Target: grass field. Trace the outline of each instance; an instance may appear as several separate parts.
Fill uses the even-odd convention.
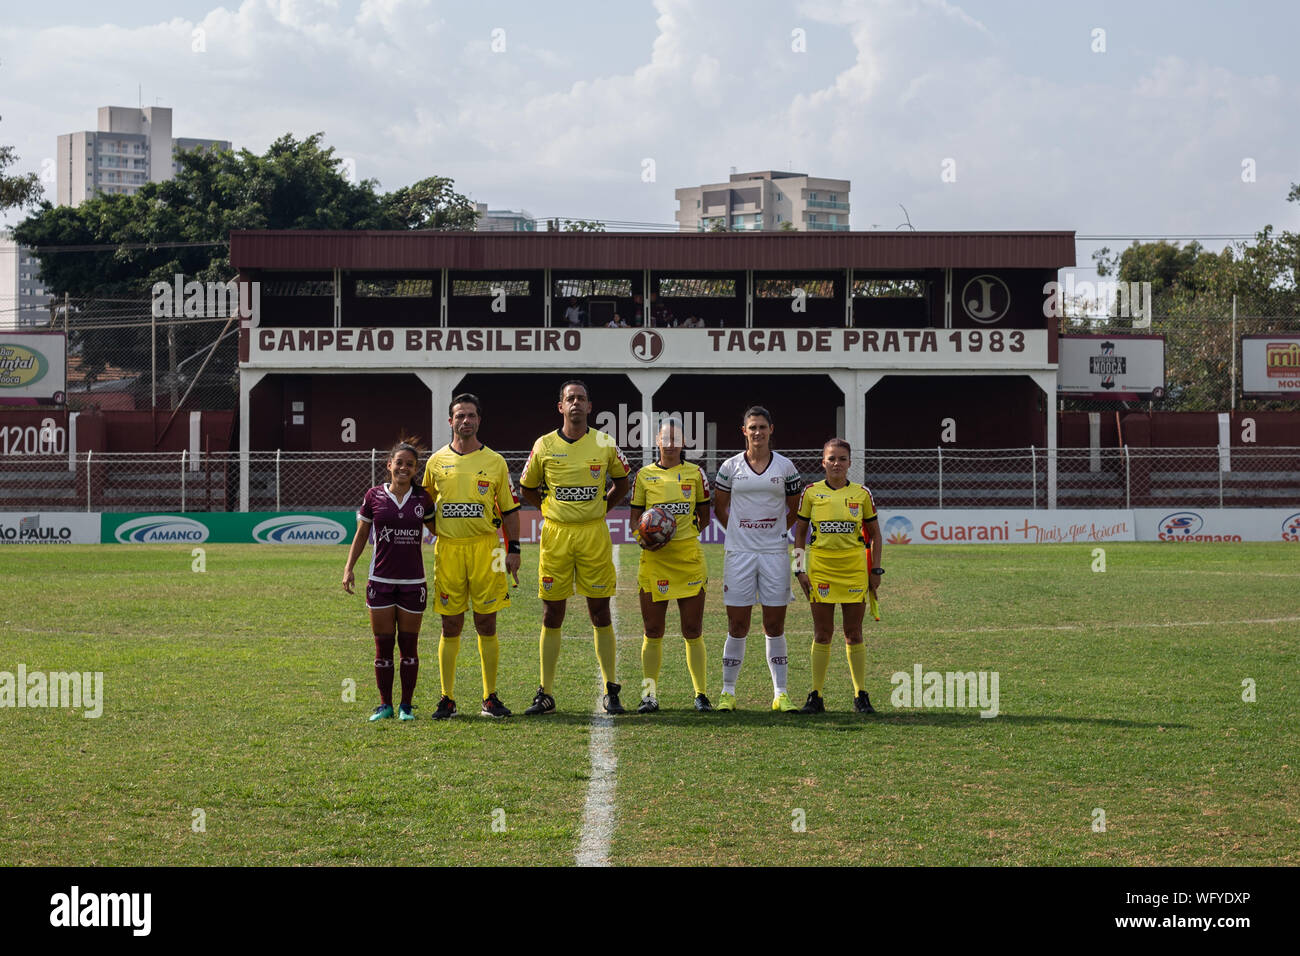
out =
[[[888,550],[880,623],[867,622],[869,687],[878,715],[855,716],[842,640],[834,644],[825,716],[772,714],[761,636],[751,639],[735,714],[696,714],[672,612],[657,715],[613,720],[617,765],[610,861],[615,864],[1300,864],[1300,563],[1293,545],[1109,545],[1099,574],[1088,545],[898,547]],[[438,696],[436,615],[424,633],[417,722],[365,722],[374,700],[371,641],[362,601],[338,589],[345,549],[208,545],[205,572],[194,572],[189,546],[0,547],[5,597],[0,626],[0,671],[103,671],[105,704],[98,720],[70,710],[0,708],[0,860],[8,864],[571,864],[582,833],[598,675],[584,607],[571,601],[553,717],[495,722],[477,718],[478,660],[473,637],[463,640],[456,695],[467,716],[438,724],[427,719]],[[974,709],[895,709],[889,675],[918,665],[937,671],[997,671],[1000,715],[983,720]],[[518,713],[537,686],[536,550],[526,547],[521,586],[502,622],[500,697]],[[634,549],[623,547],[615,615],[625,701],[634,706],[641,680]],[[801,601],[790,608],[791,696],[801,703],[809,687],[810,615]],[[725,618],[715,592],[706,617],[711,696],[717,698]],[[722,553],[710,547],[710,578],[720,582]],[[1242,701],[1246,679],[1255,681],[1257,702]],[[1105,832],[1093,829],[1096,809],[1105,811]]]

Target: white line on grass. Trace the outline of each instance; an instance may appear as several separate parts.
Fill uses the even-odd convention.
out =
[[[1188,628],[1230,625],[1267,625],[1300,622],[1300,615],[1287,617],[1250,619],[1152,622],[1125,622],[1101,621],[1084,624],[1040,625],[1029,625],[1002,627],[964,628],[940,628],[928,629],[917,633],[934,634],[989,634],[1034,631],[1058,631],[1107,630]],[[900,629],[899,633],[907,633],[910,629]]]
[[[590,745],[590,776],[583,816],[581,835],[575,861],[578,866],[610,866],[609,851],[615,824],[615,796],[617,758],[614,748],[614,722],[612,716],[604,713],[598,696],[591,722]],[[617,611],[617,593],[610,598],[611,621],[617,639],[618,620]],[[613,559],[617,576],[619,565],[620,545],[613,546]],[[605,693],[602,683],[599,694]]]

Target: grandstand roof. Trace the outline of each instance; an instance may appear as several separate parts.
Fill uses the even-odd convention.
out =
[[[252,230],[230,232],[231,264],[242,270],[311,271],[339,269],[362,271],[485,270],[533,270],[537,269],[731,271],[751,269],[778,271],[960,269],[1056,269],[1075,265],[1074,232],[886,232],[618,233],[491,233],[424,231],[382,231]]]

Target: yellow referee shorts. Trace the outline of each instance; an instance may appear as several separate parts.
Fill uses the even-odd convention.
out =
[[[865,549],[859,548],[831,551],[809,548],[807,553],[808,573],[811,590],[810,599],[812,603],[828,603],[832,604],[861,603],[867,598],[867,570]]]
[[[575,592],[586,597],[612,597],[615,591],[616,577],[609,530],[604,518],[587,522],[567,524],[544,520],[541,533],[539,563],[539,598],[546,600],[566,600]]]
[[[648,593],[656,601],[693,597],[705,589],[707,582],[707,568],[702,549],[696,539],[682,541],[679,547],[677,542],[671,542],[659,551],[641,550],[638,572],[638,585],[641,591]]]
[[[464,613],[472,602],[473,610],[480,614],[494,613],[510,604],[508,581],[504,568],[504,545],[496,535],[478,535],[466,538],[437,537],[434,545],[435,569],[432,603],[439,614],[452,616]]]

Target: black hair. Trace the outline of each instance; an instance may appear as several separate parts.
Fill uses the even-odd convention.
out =
[[[832,437],[825,442],[823,446],[823,454],[826,448],[834,446],[843,448],[847,454],[852,455],[851,447],[845,439],[838,437]]]
[[[406,436],[404,435],[393,445],[388,454],[387,459],[391,461],[397,454],[403,451],[409,451],[415,456],[417,465],[422,452],[418,446],[421,440],[418,436]]]
[[[772,415],[769,410],[760,405],[753,405],[746,410],[742,417],[742,425],[751,417],[761,417],[765,418],[770,427],[773,423]]]
[[[476,412],[481,418],[482,410],[481,403],[478,397],[471,393],[465,392],[457,395],[449,402],[448,414],[452,418],[454,407],[459,404],[464,404],[466,403],[475,405]]]
[[[562,401],[565,389],[569,386],[572,385],[580,386],[590,401],[590,392],[585,383],[581,380],[575,379],[571,379],[562,383],[559,390],[559,396]]]

